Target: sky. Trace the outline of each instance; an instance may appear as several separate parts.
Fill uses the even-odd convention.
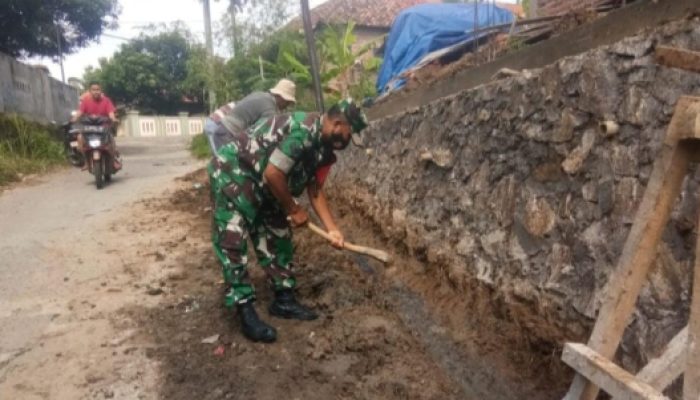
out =
[[[140,31],[139,27],[152,23],[169,23],[182,20],[196,36],[197,34],[204,43],[204,26],[203,9],[200,0],[119,0],[121,12],[118,18],[119,27],[114,30],[108,30],[98,40],[90,45],[64,57],[64,67],[66,80],[71,77],[81,78],[86,67],[90,65],[97,66],[99,58],[110,57],[125,40],[113,37],[130,38],[137,37]],[[49,58],[31,58],[23,61],[34,64],[42,64],[48,67],[52,76],[57,79],[61,79],[60,63],[55,63]],[[211,6],[212,24],[216,25],[221,16],[227,12],[228,0],[211,0]],[[309,0],[310,7],[318,6],[328,0]],[[225,50],[215,48],[215,52],[221,53]]]
[[[90,65],[97,66],[99,58],[110,57],[125,40],[119,38],[132,38],[137,37],[140,31],[139,27],[153,23],[169,23],[182,20],[190,29],[196,35],[204,42],[204,26],[203,9],[200,0],[119,0],[121,11],[118,20],[119,27],[114,30],[108,30],[95,42],[90,45],[64,57],[64,66],[66,80],[71,77],[81,78],[86,67]],[[60,63],[54,62],[49,58],[32,58],[24,61],[34,64],[42,64],[48,67],[52,76],[57,79],[61,79]],[[228,0],[211,0],[211,7],[212,22],[215,26],[221,15],[227,12]],[[314,7],[323,3],[328,0],[309,0],[310,7]],[[226,50],[221,46],[217,49],[215,45],[215,52],[223,56]],[[508,3],[515,3],[515,0],[497,0]]]

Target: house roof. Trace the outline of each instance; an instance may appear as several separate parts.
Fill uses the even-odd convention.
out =
[[[359,26],[379,28],[389,28],[395,18],[401,10],[420,4],[429,3],[441,3],[441,0],[329,0],[324,3],[312,9],[311,14],[312,24],[314,27],[318,24],[345,24],[349,21],[352,21]],[[301,22],[298,17],[291,23],[295,26]]]
[[[416,5],[428,3],[442,3],[442,0],[329,0],[311,10],[312,24],[315,28],[318,24],[345,24],[349,21],[353,21],[356,25],[365,27],[389,29],[394,19],[402,10]],[[510,4],[501,4],[497,2],[499,6],[506,8],[518,16],[523,16],[522,6]],[[301,18],[297,17],[290,22],[289,26],[295,29],[302,27]]]

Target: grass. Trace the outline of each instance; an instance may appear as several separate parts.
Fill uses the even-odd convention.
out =
[[[14,114],[6,115],[0,114],[0,185],[4,185],[21,179],[22,175],[45,172],[56,166],[66,162],[63,147],[52,128],[36,123],[30,122]]]
[[[212,156],[210,149],[208,140],[204,133],[194,136],[190,144],[190,151],[195,158],[200,159],[206,159]]]

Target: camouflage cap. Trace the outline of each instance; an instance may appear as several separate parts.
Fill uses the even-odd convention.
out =
[[[352,98],[347,98],[338,102],[338,106],[345,116],[347,120],[351,126],[354,133],[358,133],[369,125],[365,114],[358,105],[354,102]]]
[[[352,140],[355,145],[359,146],[363,146],[363,141],[360,135],[361,131],[368,126],[368,121],[365,114],[352,98],[347,98],[340,101],[337,105],[352,128]]]

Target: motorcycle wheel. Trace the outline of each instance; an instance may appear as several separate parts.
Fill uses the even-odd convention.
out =
[[[95,177],[95,181],[96,187],[98,190],[103,188],[105,180],[104,179],[103,166],[104,168],[104,159],[100,159],[97,163],[93,163],[93,173]]]
[[[104,160],[104,178],[106,182],[110,182],[112,178],[112,174],[114,173],[113,165],[113,161],[111,157],[105,155]]]

